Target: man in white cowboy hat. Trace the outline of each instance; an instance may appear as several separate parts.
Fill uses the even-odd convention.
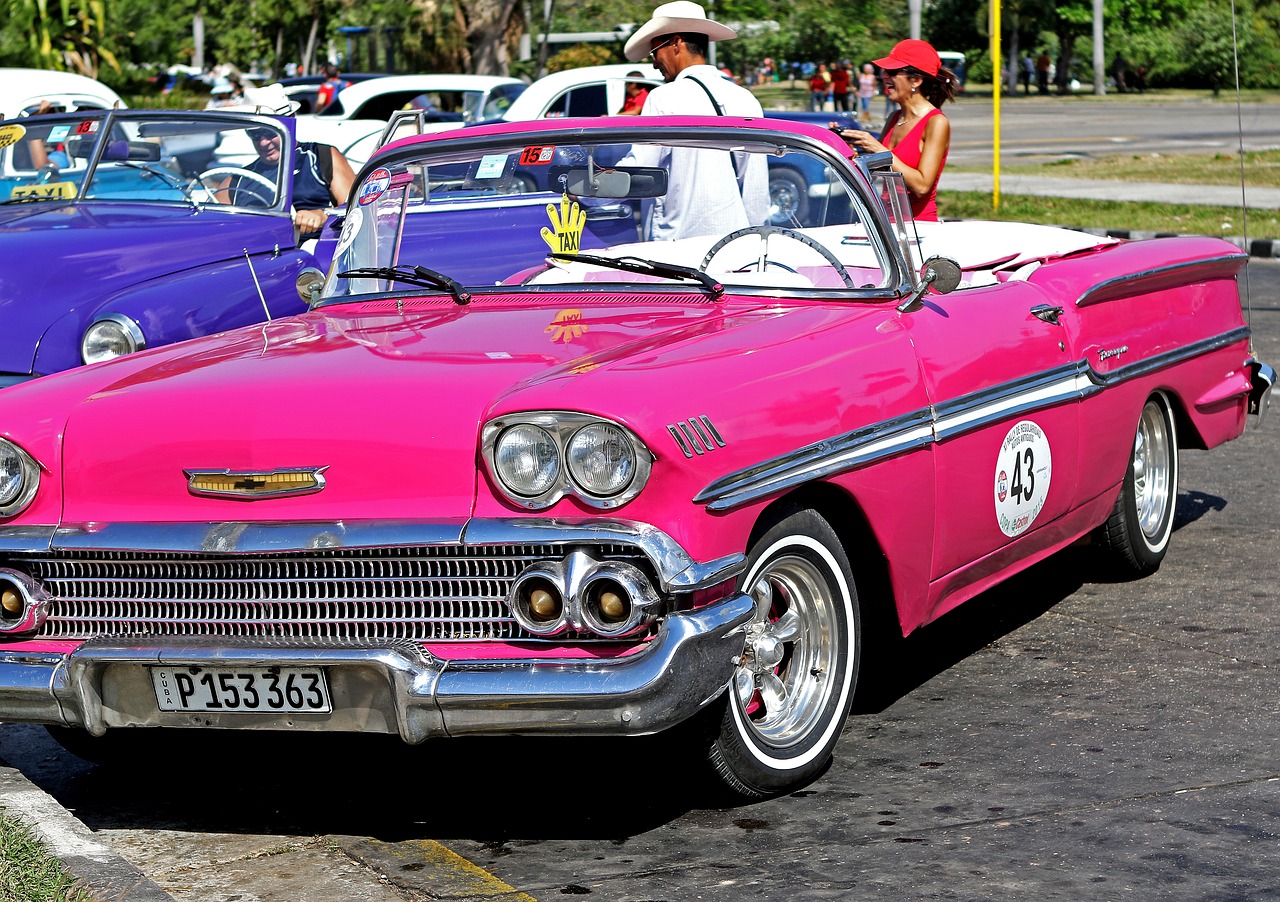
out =
[[[737,164],[727,152],[638,145],[626,161],[669,169],[668,194],[645,204],[645,239],[671,239],[724,233],[747,226],[764,224],[768,217],[768,177],[766,160],[755,154]],[[656,7],[650,20],[639,27],[627,41],[623,52],[632,63],[649,57],[668,83],[651,90],[640,115],[644,116],[676,115],[762,117],[762,108],[755,96],[707,63],[708,42],[736,38],[735,31],[707,17],[702,7],[691,0],[674,0]]]
[[[328,217],[327,208],[345,204],[356,175],[349,162],[337,148],[327,144],[294,141],[292,155],[292,186],[293,220],[301,241],[308,241],[319,237]],[[236,105],[224,107],[224,111],[254,113],[279,116],[293,116],[300,105],[288,97],[282,85],[274,84],[255,89],[246,89],[244,99]],[[246,131],[259,158],[243,168],[274,181],[281,161],[282,149],[282,135],[274,129],[250,129]],[[234,187],[229,179],[223,189],[228,190]]]

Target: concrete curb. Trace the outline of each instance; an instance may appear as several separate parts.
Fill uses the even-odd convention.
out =
[[[90,830],[51,796],[33,784],[14,768],[3,766],[0,770],[0,805],[9,816],[25,824],[55,858],[59,858],[67,870],[94,899],[103,902],[173,902],[173,898],[127,860],[96,840]]]
[[[1280,258],[1280,239],[1250,239],[1246,242],[1244,238],[1232,236],[1222,238],[1245,251],[1252,257],[1269,258]],[[1066,226],[1073,230],[1103,237],[1137,240],[1168,237],[1179,237],[1182,233],[1171,233],[1140,230],[1108,229]]]

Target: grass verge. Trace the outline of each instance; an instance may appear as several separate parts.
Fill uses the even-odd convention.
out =
[[[947,191],[938,194],[939,215],[943,218],[1015,221],[1072,227],[1152,231],[1160,233],[1211,235],[1231,238],[1244,236],[1246,226],[1249,239],[1280,237],[1280,213],[1273,210],[1248,210],[1247,224],[1240,208],[1131,202],[1100,201],[1002,194],[999,209],[993,210],[991,193]]]
[[[36,837],[21,823],[0,810],[0,902],[91,902],[92,896],[77,885],[77,880],[67,873],[60,861],[52,857]]]

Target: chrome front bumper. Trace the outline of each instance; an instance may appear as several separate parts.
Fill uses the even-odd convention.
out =
[[[656,732],[681,722],[715,699],[729,682],[755,607],[750,595],[737,595],[698,611],[669,615],[645,649],[623,659],[444,661],[413,643],[324,645],[212,642],[167,637],[159,641],[94,638],[69,655],[0,653],[0,720],[58,724],[83,728],[96,735],[121,727],[173,727],[395,733],[411,744],[435,737],[475,734],[640,734]],[[165,712],[158,708],[148,668],[157,665],[192,667],[282,666],[326,669],[334,710],[326,714],[233,714]]]

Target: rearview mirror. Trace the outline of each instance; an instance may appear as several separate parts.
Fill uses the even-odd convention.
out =
[[[667,191],[667,171],[659,167],[626,167],[598,168],[554,166],[549,171],[551,188],[575,196],[583,197],[634,198],[657,197],[665,195]]]

